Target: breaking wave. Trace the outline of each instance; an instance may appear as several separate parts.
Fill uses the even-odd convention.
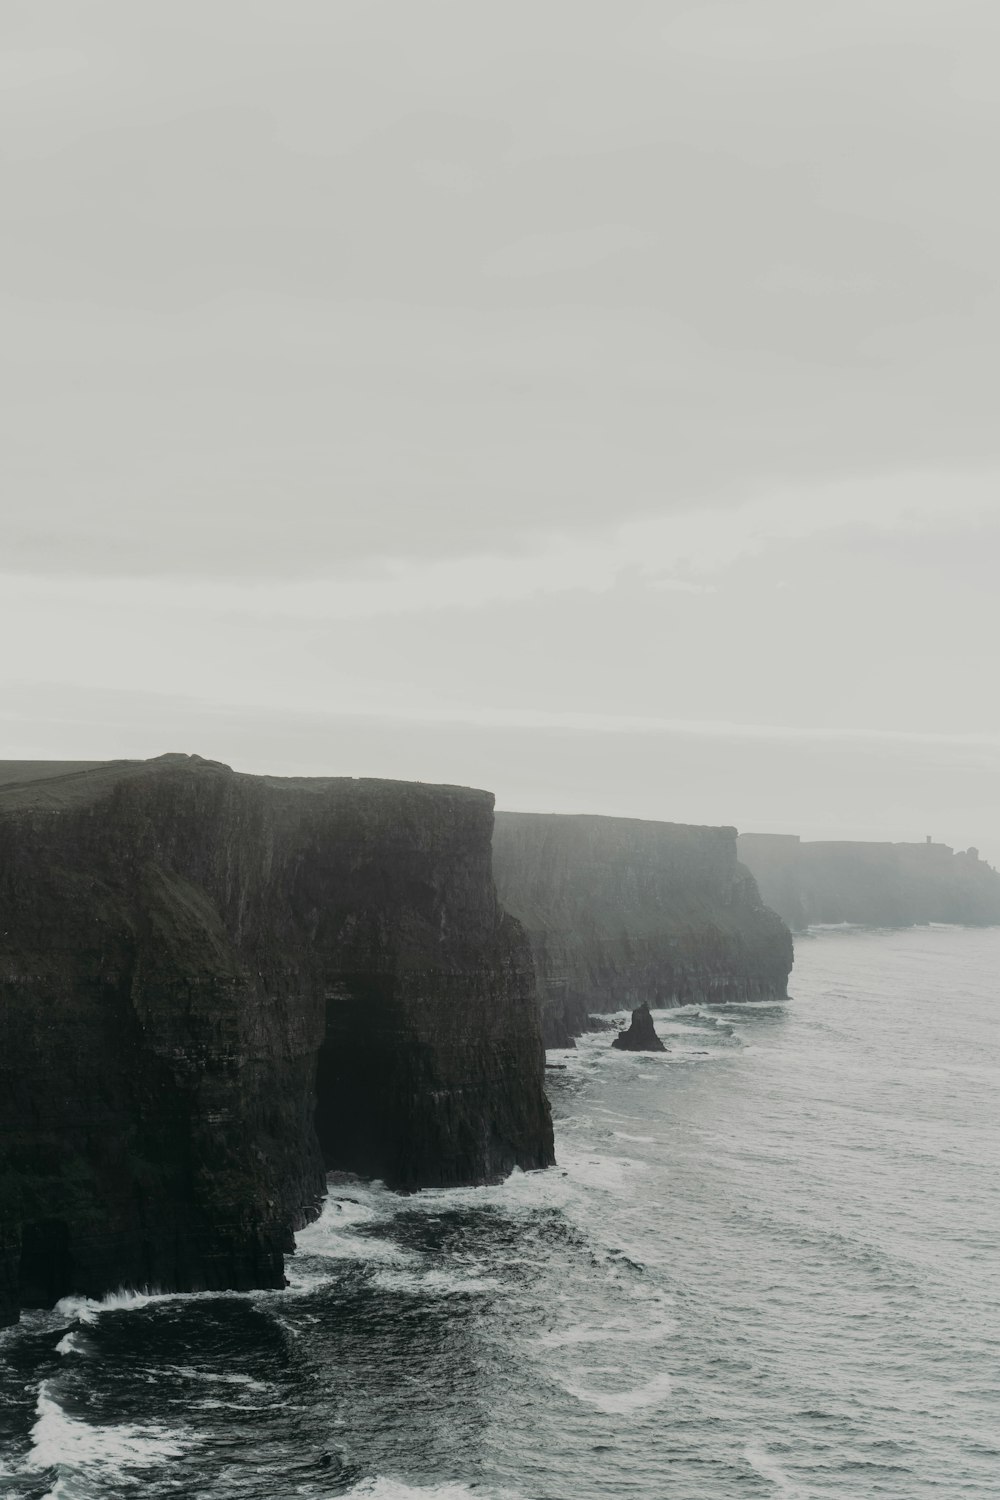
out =
[[[795,1000],[783,1005],[692,1007],[654,1013],[669,1053],[654,1057],[613,1052],[607,1032],[586,1035],[547,1078],[556,1120],[557,1167],[492,1186],[397,1195],[380,1184],[333,1178],[321,1216],[298,1234],[284,1291],[176,1295],[149,1288],[67,1299],[0,1335],[0,1494],[13,1500],[464,1500],[662,1500],[794,1500],[889,1493],[911,1500],[995,1500],[993,1325],[1000,1311],[1000,1275],[992,1249],[1000,1232],[1000,1205],[992,1173],[1000,1146],[1000,1049],[996,1029],[1000,933],[933,929],[902,934],[814,933],[798,952]]]

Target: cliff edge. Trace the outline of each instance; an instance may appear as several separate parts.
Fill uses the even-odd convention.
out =
[[[795,931],[820,923],[899,927],[936,922],[964,925],[1000,924],[1000,874],[980,858],[975,847],[958,854],[948,846],[928,840],[923,843],[890,843],[835,841],[803,842],[795,835],[742,834],[738,840],[739,857],[755,875],[764,897]]]
[[[0,784],[0,1323],[71,1292],[98,1296],[122,1284],[178,1290],[280,1286],[293,1231],[316,1212],[329,1168],[377,1176],[398,1188],[475,1183],[551,1163],[553,1155],[530,953],[522,930],[498,905],[491,872],[492,795],[474,790],[369,780],[255,778],[197,757],[167,756],[148,762],[120,762]]]
[[[790,933],[778,916],[764,905],[752,876],[736,860],[736,830],[587,815],[576,816],[498,812],[494,823],[494,870],[501,901],[525,926],[531,943],[541,1000],[543,1033],[547,1046],[571,1046],[573,1036],[586,1028],[589,1013],[700,1002],[761,1000],[785,995],[793,957]]]

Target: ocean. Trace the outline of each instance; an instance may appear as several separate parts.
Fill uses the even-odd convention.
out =
[[[558,1166],[490,1188],[394,1196],[377,1185],[334,1180],[322,1218],[300,1235],[285,1292],[181,1297],[126,1291],[97,1303],[72,1298],[0,1335],[0,1493],[12,1500],[115,1500],[131,1496],[250,1500],[363,1496],[376,1500],[820,1500],[997,1500],[1000,1470],[1000,931],[931,927],[904,931],[816,930],[798,940],[788,1003],[656,1012],[666,1055],[613,1052],[607,1031],[585,1036],[575,1051],[549,1054]]]

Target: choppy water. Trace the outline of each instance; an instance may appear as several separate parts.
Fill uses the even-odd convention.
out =
[[[381,1500],[605,1500],[754,1500],[998,1497],[1000,1488],[1000,932],[932,928],[899,933],[819,932],[801,941],[788,1005],[659,1013],[657,1024],[672,1050],[663,1058],[612,1053],[607,1034],[592,1035],[550,1075],[560,1167],[494,1188],[396,1198],[375,1186],[338,1185],[320,1221],[300,1236],[287,1292],[194,1298],[123,1296],[97,1305],[70,1301],[0,1337],[0,1493],[23,1500],[198,1496],[254,1500],[351,1495]]]

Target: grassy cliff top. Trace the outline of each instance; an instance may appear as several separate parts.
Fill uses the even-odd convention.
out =
[[[378,778],[328,777],[282,777],[235,772],[230,766],[192,754],[170,753],[146,760],[79,761],[0,761],[0,812],[32,808],[61,809],[97,800],[125,781],[140,781],[185,773],[192,776],[224,776],[281,790],[316,794],[352,790],[364,796],[376,795],[380,791],[397,796],[409,793],[416,797],[437,797],[445,794],[449,799],[492,802],[493,793],[474,788]]]

